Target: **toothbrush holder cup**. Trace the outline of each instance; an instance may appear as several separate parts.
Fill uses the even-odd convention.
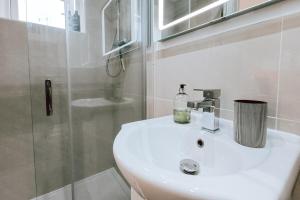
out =
[[[266,125],[267,113],[267,102],[252,100],[234,100],[234,138],[236,142],[240,144],[248,147],[257,148],[263,148],[266,143],[266,135],[267,129]]]

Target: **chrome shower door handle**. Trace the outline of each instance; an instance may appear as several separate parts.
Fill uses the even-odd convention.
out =
[[[46,109],[46,115],[49,116],[53,115],[53,111],[52,98],[52,85],[51,80],[45,80],[45,93]]]

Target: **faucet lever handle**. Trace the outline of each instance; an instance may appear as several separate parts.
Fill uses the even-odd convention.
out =
[[[216,99],[220,97],[221,95],[221,90],[219,89],[194,89],[194,91],[202,91],[203,93],[203,97],[205,98]]]

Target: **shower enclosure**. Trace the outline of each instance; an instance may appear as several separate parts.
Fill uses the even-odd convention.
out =
[[[130,199],[130,189],[118,171],[113,156],[112,149],[113,141],[122,124],[145,118],[144,42],[142,22],[145,18],[143,1],[136,0],[4,0],[0,2],[0,95],[0,199],[11,200],[37,199],[66,200],[123,200]],[[102,10],[107,4],[110,11]]]

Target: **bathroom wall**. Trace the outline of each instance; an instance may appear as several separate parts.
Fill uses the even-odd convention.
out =
[[[172,114],[172,102],[180,83],[187,83],[188,93],[194,98],[201,98],[201,94],[192,93],[192,88],[218,88],[222,90],[221,99],[221,114],[223,118],[233,119],[233,99],[243,98],[263,100],[268,102],[268,127],[300,135],[300,60],[300,0],[287,0],[242,16],[198,30],[164,42],[155,42],[152,47],[148,49],[147,68],[147,104],[148,118],[168,115]],[[295,199],[300,198],[299,182],[295,194]]]
[[[31,198],[48,192],[61,187],[71,182],[70,135],[68,124],[67,71],[65,44],[65,32],[60,29],[3,19],[0,19],[0,42],[1,46],[0,51],[0,108],[1,112],[0,119],[0,199],[11,200],[22,200]],[[45,111],[44,82],[47,79],[52,80],[53,92],[53,105],[54,111],[53,116],[47,117]]]
[[[11,200],[20,200],[29,199],[35,195],[34,162],[31,111],[29,71],[27,40],[27,31],[26,24],[18,22],[0,19],[0,71],[1,69],[0,78],[0,149],[0,199]]]
[[[172,112],[172,101],[180,83],[187,83],[189,92],[194,98],[197,94],[191,91],[194,88],[218,88],[222,90],[221,102],[222,116],[229,119],[233,118],[233,100],[239,98],[248,98],[269,101],[269,127],[300,134],[300,110],[298,104],[300,100],[300,96],[297,92],[300,84],[298,79],[300,62],[298,53],[300,46],[298,35],[300,31],[300,1],[290,0],[223,22],[164,42],[155,42],[152,48],[148,50],[148,116],[163,116]]]

